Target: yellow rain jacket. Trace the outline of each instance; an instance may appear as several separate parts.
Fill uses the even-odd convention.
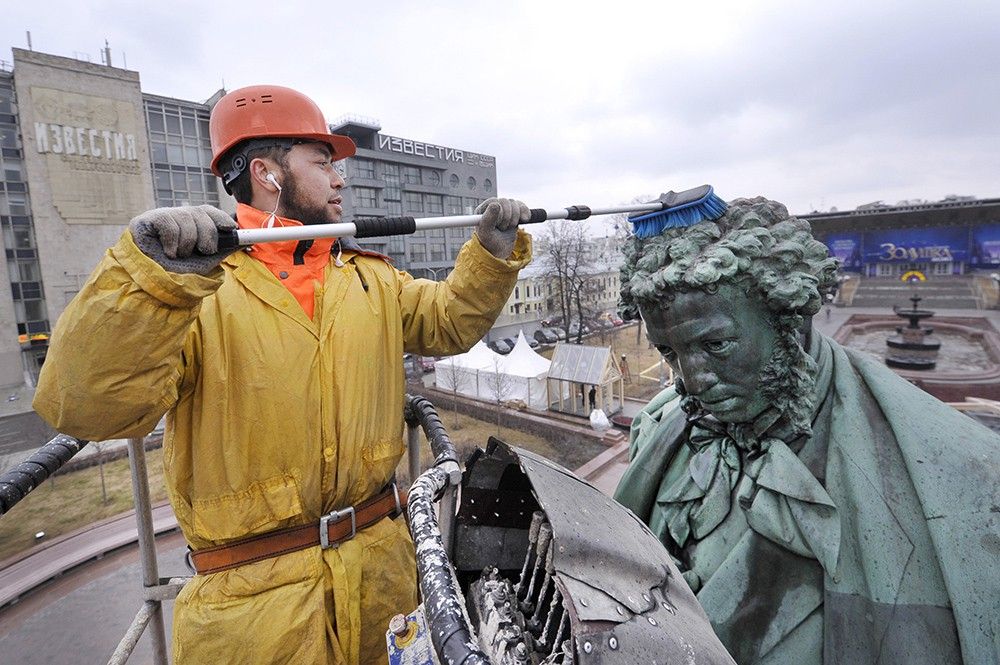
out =
[[[340,268],[330,257],[323,284],[316,284],[313,319],[265,265],[242,252],[229,256],[217,272],[208,276],[169,273],[141,252],[126,231],[58,321],[33,407],[57,430],[89,440],[143,436],[168,412],[163,456],[170,499],[187,542],[196,550],[276,529],[315,521],[331,510],[358,503],[378,492],[391,479],[403,451],[404,351],[436,356],[466,351],[487,332],[512,291],[518,270],[530,260],[530,236],[520,231],[512,258],[498,261],[474,237],[462,248],[450,277],[441,283],[413,278],[380,258],[344,251]],[[392,614],[410,612],[417,603],[414,549],[403,518],[384,519],[334,549],[315,547],[213,574],[195,576],[177,597],[174,613],[174,659],[179,664],[333,663],[364,664],[386,662],[385,631]]]

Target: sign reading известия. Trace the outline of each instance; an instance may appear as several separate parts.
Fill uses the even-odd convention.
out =
[[[133,161],[138,160],[135,135],[114,130],[72,126],[53,123],[35,122],[35,142],[38,153],[48,153],[86,156],[109,159]]]

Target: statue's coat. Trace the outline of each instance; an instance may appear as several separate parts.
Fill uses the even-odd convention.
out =
[[[736,543],[711,542],[724,561],[698,591],[698,596],[722,641],[741,665],[752,663],[999,663],[1000,653],[1000,436],[904,381],[873,358],[842,347],[815,333],[810,351],[819,366],[818,385],[826,387],[817,406],[812,436],[825,452],[825,466],[818,475],[837,508],[840,519],[840,544],[834,569],[826,570],[814,559],[795,554],[748,529]],[[639,516],[672,552],[679,552],[665,525],[657,498],[670,465],[683,457],[685,418],[672,387],[655,397],[632,424],[630,462],[615,497]]]

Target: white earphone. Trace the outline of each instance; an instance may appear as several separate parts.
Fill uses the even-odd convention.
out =
[[[272,173],[268,173],[265,178],[265,179],[273,184],[278,190],[280,192],[282,188],[281,187]]]

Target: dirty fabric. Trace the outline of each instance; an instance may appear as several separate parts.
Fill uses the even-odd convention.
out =
[[[517,271],[530,260],[530,237],[521,233],[511,260],[497,260],[473,238],[461,249],[454,272],[442,283],[414,279],[381,259],[344,249],[339,266],[327,252],[324,279],[315,281],[312,317],[266,265],[242,251],[226,259],[211,276],[171,274],[140,252],[127,232],[109,252],[58,322],[33,406],[57,430],[91,440],[145,435],[168,412],[164,449],[165,476],[170,499],[187,541],[195,550],[272,530],[315,521],[326,512],[357,503],[377,493],[391,478],[403,451],[404,351],[443,356],[468,350],[487,331],[514,287]],[[392,614],[411,611],[417,603],[413,545],[402,518],[382,520],[334,549],[311,548],[193,579],[176,598],[173,653],[177,663],[385,663],[385,629]]]
[[[740,663],[1000,663],[1000,547],[1000,437],[896,376],[877,361],[815,334],[810,351],[820,368],[812,435],[806,441],[769,440],[770,425],[764,417],[755,439],[706,420],[701,427],[688,423],[672,388],[655,397],[633,424],[630,463],[615,496],[645,521],[681,564],[722,641]]]

